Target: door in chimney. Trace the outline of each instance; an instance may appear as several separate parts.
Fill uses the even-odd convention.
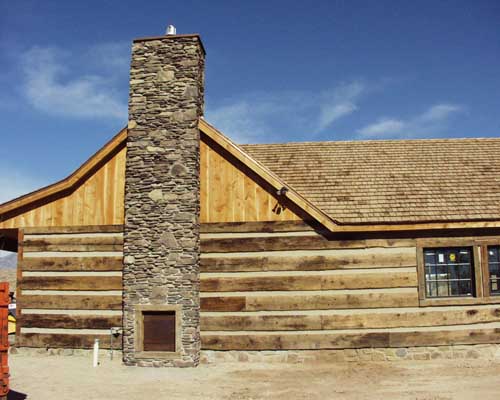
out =
[[[176,352],[176,318],[175,311],[142,311],[143,321],[143,351],[157,351]]]

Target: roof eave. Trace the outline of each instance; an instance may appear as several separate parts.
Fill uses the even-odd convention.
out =
[[[500,228],[500,220],[490,220],[486,221],[472,220],[466,220],[462,221],[432,222],[425,221],[412,223],[365,224],[340,224],[336,226],[335,232],[353,232],[384,232],[436,230],[455,230],[489,228]]]

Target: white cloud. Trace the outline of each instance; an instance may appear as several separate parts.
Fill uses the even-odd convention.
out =
[[[459,112],[463,111],[463,107],[459,105],[446,103],[441,103],[432,106],[422,113],[412,118],[406,119],[382,118],[373,123],[366,126],[358,130],[358,134],[363,138],[408,138],[434,134],[447,128],[452,117]]]
[[[366,137],[372,136],[392,134],[401,132],[405,128],[406,124],[402,121],[394,119],[389,119],[383,118],[372,124],[360,129],[359,133],[363,136],[368,136]]]
[[[360,82],[356,81],[348,84],[344,84],[331,91],[324,94],[320,107],[320,112],[317,131],[321,131],[330,126],[333,122],[342,117],[350,114],[358,110],[357,101],[362,94],[366,91],[366,87]]]
[[[320,93],[305,91],[286,91],[274,93],[252,93],[232,99],[228,99],[226,103],[215,107],[208,106],[206,114],[207,120],[238,143],[244,143],[256,141],[267,142],[275,140],[281,135],[286,134],[288,138],[292,138],[294,133],[298,133],[302,137],[306,134],[314,136],[325,130],[338,120],[351,114],[359,109],[358,101],[367,91],[366,85],[359,82],[354,81]]]
[[[326,105],[321,106],[321,111],[319,119],[319,130],[322,130],[329,126],[336,120],[342,117],[350,114],[357,110],[357,106],[355,104],[348,102],[345,103]]]
[[[432,122],[445,120],[453,114],[463,110],[462,106],[451,104],[444,103],[435,105],[430,108],[420,116],[420,121],[427,121]]]
[[[266,134],[267,130],[266,126],[259,120],[266,111],[252,109],[251,105],[244,99],[239,102],[223,106],[213,109],[209,109],[207,113],[208,121],[213,124],[224,133],[231,137],[237,143],[243,143],[251,141],[261,136]]]
[[[76,76],[69,67],[70,63],[64,63],[69,58],[62,52],[54,48],[33,47],[22,56],[22,69],[24,76],[23,92],[27,99],[36,109],[52,115],[77,118],[127,119],[127,106],[116,87],[112,74],[106,75],[100,74]]]

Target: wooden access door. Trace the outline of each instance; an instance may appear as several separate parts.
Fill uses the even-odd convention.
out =
[[[143,311],[143,351],[161,351],[176,352],[176,324],[175,311]]]

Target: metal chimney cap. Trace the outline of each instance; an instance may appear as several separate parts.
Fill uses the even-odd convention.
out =
[[[168,25],[166,32],[166,35],[175,35],[176,33],[176,29],[174,25]]]

